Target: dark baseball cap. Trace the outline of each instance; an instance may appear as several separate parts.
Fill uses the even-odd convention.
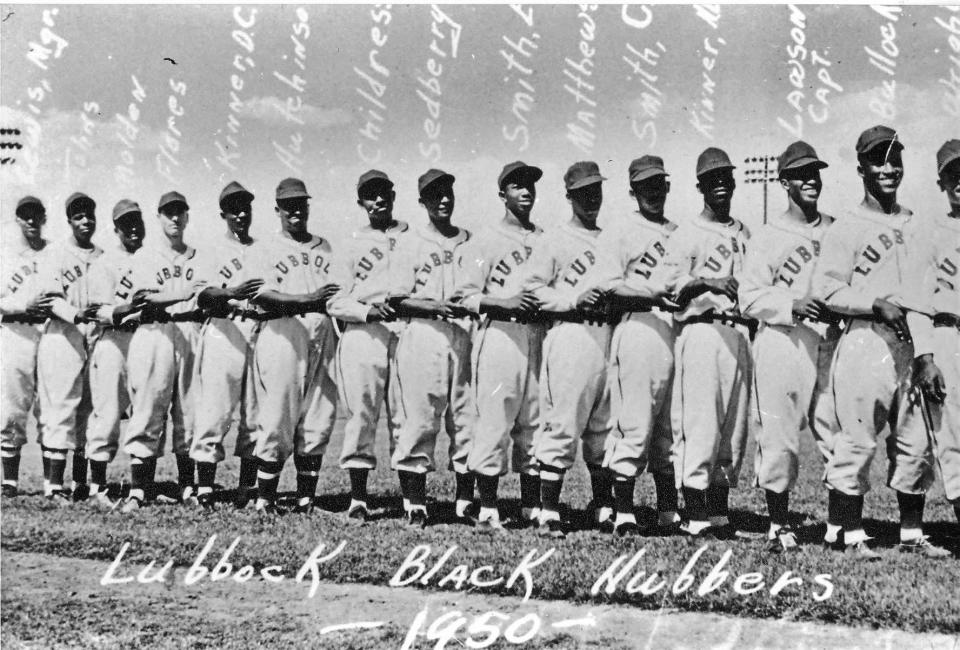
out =
[[[158,212],[163,212],[164,209],[175,204],[182,204],[184,210],[189,209],[189,206],[184,196],[180,193],[176,191],[169,191],[162,195],[158,204]]]
[[[572,190],[580,188],[607,180],[607,178],[601,175],[597,163],[590,161],[581,161],[572,164],[564,175],[564,182],[566,190]]]
[[[708,147],[699,156],[697,160],[696,171],[696,175],[698,178],[703,175],[710,172],[723,169],[735,169],[727,153],[721,149],[714,147]]]
[[[45,211],[42,201],[34,196],[28,195],[19,200],[16,207],[15,214],[19,215],[22,209],[29,206],[37,206],[41,211]]]
[[[132,214],[137,214],[142,215],[142,211],[138,203],[128,199],[122,199],[113,207],[112,220],[115,222],[127,215]]]
[[[375,169],[371,169],[360,175],[357,184],[357,190],[358,192],[366,185],[374,182],[387,185],[392,188],[394,184],[389,178],[386,173]]]
[[[942,172],[948,165],[955,161],[960,160],[960,140],[956,139],[951,139],[943,144],[937,153],[937,166],[938,174]]]
[[[515,161],[504,166],[498,177],[498,186],[501,190],[507,181],[515,177],[524,178],[529,180],[535,183],[542,178],[543,172],[540,168],[525,163],[521,161]]]
[[[819,159],[813,147],[807,143],[802,141],[796,141],[788,146],[786,150],[778,157],[778,165],[777,167],[778,175],[782,174],[785,170],[797,169],[808,166],[814,166],[818,169],[828,168],[828,164]]]
[[[237,181],[232,181],[224,187],[219,196],[218,203],[222,210],[228,198],[236,200],[242,199],[249,202],[255,198],[253,193],[247,190]]]
[[[649,155],[644,155],[630,163],[628,170],[629,181],[634,182],[639,181],[659,175],[668,176],[669,174],[665,172],[663,159],[657,156]]]
[[[882,125],[877,125],[867,129],[860,134],[856,144],[856,151],[858,155],[865,154],[881,144],[901,149],[905,148],[899,140],[897,132],[892,128]]]
[[[429,170],[418,178],[418,193],[422,196],[425,189],[431,185],[441,182],[452,184],[455,182],[455,177],[447,172],[435,168]]]
[[[288,199],[305,198],[312,198],[307,192],[304,182],[302,180],[294,178],[286,178],[279,183],[276,189],[276,201]]]
[[[91,208],[95,208],[96,205],[94,200],[87,195],[81,192],[75,192],[70,195],[66,201],[65,207],[67,215],[71,214],[71,208],[78,203],[89,206]]]

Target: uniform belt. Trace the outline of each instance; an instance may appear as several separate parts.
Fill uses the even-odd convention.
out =
[[[164,312],[149,315],[145,314],[141,320],[141,324],[164,323],[175,322],[191,322],[202,323],[207,319],[200,310],[191,311],[171,314]]]
[[[610,324],[610,314],[598,311],[593,312],[574,310],[556,312],[550,311],[540,311],[535,318],[537,320],[542,320],[571,323],[586,324],[601,326]]]
[[[140,321],[132,320],[121,323],[122,324],[117,325],[105,325],[104,328],[105,331],[110,330],[122,332],[134,332],[141,323]]]
[[[699,323],[719,323],[733,327],[739,325],[747,327],[750,333],[751,338],[755,335],[758,324],[757,320],[729,314],[720,314],[713,312],[708,312],[687,318],[681,323],[685,325]]]
[[[37,316],[33,316],[26,314],[9,314],[0,316],[0,322],[7,323],[30,324],[43,324],[48,319],[45,317]]]
[[[934,314],[933,321],[933,327],[947,327],[960,329],[960,316],[947,312]]]

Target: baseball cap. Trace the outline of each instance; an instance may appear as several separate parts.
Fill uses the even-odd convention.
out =
[[[778,164],[777,169],[778,175],[787,170],[796,169],[808,166],[816,166],[817,169],[822,169],[828,167],[828,164],[819,159],[813,147],[807,143],[802,141],[796,141],[788,146],[786,150],[778,157]]]
[[[66,201],[65,207],[67,214],[71,214],[71,208],[74,204],[79,203],[86,204],[93,208],[96,206],[95,201],[87,195],[81,192],[75,192],[70,195]]]
[[[182,204],[184,209],[190,209],[184,196],[180,193],[176,191],[169,191],[161,196],[158,205],[158,211],[163,212],[164,208],[175,204]]]
[[[897,132],[892,128],[882,125],[877,125],[867,129],[860,134],[856,144],[856,151],[858,155],[865,154],[879,145],[892,142],[892,146],[901,149],[905,148],[899,140]]]
[[[668,176],[664,168],[664,163],[661,157],[650,155],[644,155],[637,159],[633,160],[630,164],[628,171],[629,181],[634,182],[639,181],[659,175]]]
[[[727,153],[721,149],[714,147],[708,147],[698,157],[696,169],[696,176],[699,177],[709,172],[724,169],[735,169]]]
[[[566,190],[578,189],[593,184],[608,180],[601,175],[598,165],[592,161],[579,161],[570,166],[564,176],[564,182]]]
[[[960,159],[960,140],[952,139],[943,144],[937,153],[937,166],[938,174],[942,172],[951,163]]]
[[[302,180],[294,178],[286,178],[279,183],[276,189],[276,201],[288,199],[303,198],[312,198],[307,192],[304,182]]]
[[[425,189],[431,185],[443,181],[451,184],[455,181],[455,177],[448,173],[438,169],[431,169],[419,177],[418,182],[418,193],[422,196]]]
[[[232,181],[224,187],[220,194],[218,202],[219,206],[223,208],[226,200],[229,198],[234,197],[238,199],[242,198],[249,202],[255,198],[254,194],[245,189],[238,181]]]
[[[136,202],[128,199],[122,199],[113,207],[112,219],[115,223],[124,216],[135,213],[138,214],[142,214],[140,207]]]
[[[359,192],[363,187],[369,183],[377,182],[388,185],[392,188],[394,184],[389,178],[387,174],[379,170],[371,169],[360,175],[357,184],[357,191]]]
[[[30,195],[28,195],[19,200],[16,207],[15,214],[19,215],[22,209],[29,206],[34,206],[39,207],[41,210],[46,211],[40,199]]]
[[[542,170],[536,166],[528,165],[521,161],[515,161],[504,166],[498,177],[498,187],[502,189],[506,181],[514,177],[520,177],[527,178],[533,182],[539,181],[543,174]]]

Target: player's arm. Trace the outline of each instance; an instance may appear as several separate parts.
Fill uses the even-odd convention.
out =
[[[853,287],[852,283],[857,262],[858,244],[863,235],[857,227],[862,227],[862,223],[851,224],[843,222],[834,225],[825,233],[821,246],[821,253],[814,270],[811,294],[825,302],[831,310],[842,314],[863,316],[873,314],[876,301],[886,298],[877,292],[866,287]]]
[[[815,297],[805,297],[797,298],[794,292],[776,284],[776,257],[781,253],[772,237],[767,237],[762,230],[745,256],[744,267],[739,279],[738,296],[741,312],[744,316],[773,325],[794,325],[797,319],[804,317],[819,320],[822,316],[825,304]]]
[[[560,264],[557,256],[562,244],[557,238],[546,235],[540,245],[531,255],[527,263],[529,267],[529,272],[523,283],[523,291],[532,293],[539,302],[541,311],[562,312],[576,309],[576,300],[567,297],[553,286],[560,272]]]

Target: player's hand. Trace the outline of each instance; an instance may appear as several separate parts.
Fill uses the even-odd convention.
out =
[[[320,299],[325,302],[331,298],[339,292],[341,287],[335,283],[329,283],[320,288]]]
[[[25,313],[31,316],[46,317],[51,316],[51,309],[53,300],[58,297],[58,294],[52,293],[47,293],[36,296],[28,302],[25,308]]]
[[[816,320],[820,320],[826,315],[827,305],[818,299],[809,296],[804,298],[794,300],[792,312],[798,318],[806,318]]]
[[[441,303],[444,307],[447,315],[443,316],[447,318],[467,318],[473,315],[471,311],[458,302],[450,301]]]
[[[735,277],[729,276],[729,277],[713,279],[705,279],[703,281],[708,291],[719,295],[723,295],[735,302],[737,301],[738,282]]]
[[[264,280],[260,279],[250,279],[232,288],[232,298],[238,300],[248,300],[255,296],[257,292],[264,283]]]
[[[370,323],[375,322],[387,322],[394,321],[397,317],[396,311],[387,302],[373,304],[368,311],[366,319],[366,322]]]
[[[532,292],[524,291],[514,296],[499,300],[499,307],[505,311],[523,315],[528,315],[537,311],[540,306],[540,302]]]
[[[906,314],[904,310],[890,302],[883,299],[877,299],[873,305],[873,312],[879,321],[890,327],[894,332],[898,339],[903,342],[908,342],[912,340],[906,319]]]
[[[656,305],[660,307],[663,310],[669,312],[676,312],[682,309],[681,305],[669,294],[664,293],[656,297]]]
[[[577,299],[576,306],[581,309],[597,307],[601,301],[605,293],[599,288],[593,288],[582,293]]]
[[[926,354],[914,359],[912,384],[918,389],[923,392],[924,396],[931,401],[938,404],[943,403],[946,397],[946,390],[945,381],[942,373],[935,363],[932,354]]]
[[[77,314],[77,323],[88,322],[98,322],[98,311],[103,305],[99,303],[93,303],[84,308]]]
[[[151,305],[159,292],[159,290],[150,288],[141,289],[134,293],[132,299],[132,303],[135,308],[142,308]]]

